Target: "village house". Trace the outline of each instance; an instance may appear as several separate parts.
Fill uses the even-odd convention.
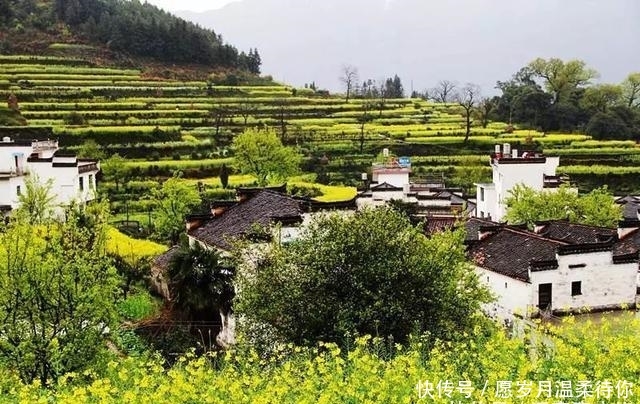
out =
[[[95,198],[96,177],[100,169],[98,160],[80,159],[71,154],[64,154],[60,152],[57,140],[13,140],[9,137],[4,137],[0,143],[0,210],[4,212],[11,211],[19,206],[19,198],[25,191],[27,178],[36,178],[39,183],[44,184],[51,183],[50,192],[55,206],[64,206],[74,202],[87,203]]]
[[[373,163],[371,170],[371,181],[368,181],[368,174],[364,172],[362,178],[366,186],[357,196],[356,202],[358,209],[381,206],[396,201],[407,205],[412,212],[412,216],[425,222],[428,227],[439,228],[452,226],[457,219],[470,216],[475,211],[475,204],[464,197],[461,189],[455,188],[447,188],[442,178],[424,178],[420,180],[410,180],[411,164],[409,157],[402,157],[398,158],[390,157],[387,149],[382,153],[386,160],[382,163]]]
[[[510,318],[514,315],[528,317],[549,313],[557,314],[584,311],[597,311],[635,307],[638,287],[638,253],[640,246],[640,222],[622,222],[619,229],[612,229],[574,224],[564,221],[538,223],[533,232],[519,226],[509,226],[473,217],[466,223],[468,254],[481,281],[496,295],[497,301],[485,307],[490,315],[502,318]]]
[[[495,150],[491,157],[490,164],[492,168],[492,183],[476,183],[476,204],[475,217],[484,218],[498,222],[502,221],[506,213],[506,207],[504,200],[509,196],[509,192],[519,183],[537,191],[558,189],[562,184],[568,184],[568,179],[561,176],[556,175],[556,170],[559,164],[559,157],[547,157],[537,152],[530,151],[520,152],[516,149],[512,149],[508,142],[502,145],[495,145]]]
[[[356,211],[355,199],[339,202],[321,202],[306,198],[293,197],[286,194],[286,185],[268,188],[237,188],[237,201],[211,201],[207,212],[190,215],[186,219],[187,235],[191,246],[198,244],[207,249],[215,249],[223,255],[229,255],[236,241],[247,240],[256,248],[265,247],[269,241],[288,243],[298,238],[305,225],[309,223],[315,214],[328,211],[349,212]],[[150,280],[154,290],[168,300],[171,298],[165,275],[174,257],[178,251],[178,247],[174,246],[164,254],[153,260]],[[220,345],[226,346],[234,343],[235,320],[231,312],[221,314],[222,327],[216,339]]]

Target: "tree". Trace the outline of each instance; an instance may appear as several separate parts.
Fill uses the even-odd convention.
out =
[[[86,158],[90,159],[101,160],[105,158],[105,154],[100,145],[92,139],[88,139],[88,140],[84,142],[80,148],[78,149],[77,156],[81,158]]]
[[[44,183],[40,183],[39,179],[35,174],[25,180],[25,190],[20,194],[18,198],[20,205],[20,211],[24,214],[24,218],[29,224],[36,225],[45,224],[54,218],[54,207],[55,196],[51,194],[51,190],[53,182],[51,179]]]
[[[622,97],[624,101],[628,107],[640,107],[640,72],[634,72],[629,75],[621,84],[622,88]]]
[[[119,191],[119,185],[126,183],[127,176],[128,170],[126,164],[126,160],[117,153],[116,153],[102,163],[101,166],[102,170],[106,177],[115,183],[116,187],[116,191]]]
[[[603,112],[607,112],[608,109],[613,106],[619,104],[622,96],[622,86],[611,84],[599,84],[586,88],[580,102],[583,108],[592,113]]]
[[[480,95],[480,87],[472,83],[468,83],[456,93],[453,98],[463,110],[463,114],[465,118],[465,135],[464,142],[467,142],[471,133],[472,117],[476,103]]]
[[[191,248],[186,242],[180,249],[172,261],[168,271],[169,279],[169,286],[172,304],[181,312],[183,317],[191,321],[215,322],[222,320],[223,328],[217,340],[225,345],[232,342],[232,336],[228,335],[232,330],[228,329],[232,308],[232,300],[235,294],[233,283],[235,271],[229,263],[224,261],[216,250],[204,249],[197,243]],[[208,330],[200,330],[206,334]]]
[[[385,91],[386,95],[390,98],[404,98],[404,89],[401,80],[397,74],[392,78],[387,78],[385,82]]]
[[[184,182],[178,174],[173,177],[165,181],[160,188],[153,190],[152,195],[152,199],[155,210],[155,229],[159,237],[163,239],[170,240],[174,243],[178,241],[178,236],[185,228],[185,216],[191,212],[193,208],[199,205],[201,201],[200,196],[195,187]]]
[[[226,165],[226,164],[222,163],[224,164],[221,167],[219,177],[220,175],[220,181],[223,188],[224,189],[228,188],[229,174],[229,170]]]
[[[591,135],[594,139],[603,140],[612,140],[610,139],[625,140],[630,139],[633,135],[632,130],[621,118],[619,115],[613,112],[597,112],[589,121],[585,130],[586,134]]]
[[[358,82],[358,69],[351,65],[344,65],[341,70],[341,74],[339,78],[343,85],[345,89],[346,95],[345,100],[348,104],[352,91],[353,92]]]
[[[455,94],[456,85],[454,82],[447,80],[442,80],[438,82],[437,86],[428,91],[434,101],[443,103],[447,103],[452,102]]]
[[[526,186],[519,184],[510,191],[510,195],[505,200],[507,208],[506,220],[512,224],[527,224],[530,228],[538,221],[567,219],[571,222],[604,227],[615,227],[622,216],[621,206],[615,203],[613,195],[606,188],[598,188],[583,196],[579,196],[575,191],[566,186],[562,186],[556,191],[536,191]]]
[[[80,371],[95,361],[96,356],[104,346],[102,342],[105,334],[115,318],[115,297],[117,293],[117,275],[104,249],[108,207],[104,204],[95,204],[86,208],[70,207],[66,212],[66,221],[56,221],[34,227],[29,222],[26,211],[18,210],[14,218],[0,234],[0,354],[2,361],[17,371],[23,381],[28,383],[36,379],[45,385],[67,372]]]
[[[597,71],[586,67],[585,62],[580,60],[571,60],[566,63],[560,59],[556,58],[551,58],[547,60],[542,58],[538,58],[528,64],[527,68],[531,72],[532,76],[541,79],[549,92],[553,94],[555,104],[565,99],[573,91],[577,88],[587,85],[593,79],[598,77]]]
[[[493,98],[483,97],[478,103],[475,113],[479,120],[483,128],[486,128],[490,120],[491,114],[495,107],[496,102]]]
[[[296,241],[286,245],[274,245],[254,262],[238,270],[239,281],[236,311],[253,324],[265,324],[275,330],[278,336],[296,344],[314,344],[318,341],[345,343],[346,335],[363,334],[391,337],[397,342],[406,342],[411,333],[424,334],[432,342],[437,338],[449,339],[473,327],[481,303],[488,301],[488,293],[478,282],[466,259],[461,232],[444,232],[429,239],[402,214],[389,207],[359,211],[353,215],[327,215],[316,218]]]
[[[362,114],[358,118],[358,123],[360,124],[359,147],[359,153],[363,155],[364,143],[366,139],[365,134],[365,125],[373,120],[373,118],[370,112],[372,108],[372,104],[369,102],[364,102],[362,105]]]
[[[234,138],[232,146],[235,156],[235,162],[240,172],[255,176],[259,185],[264,186],[272,182],[284,180],[298,172],[301,159],[301,155],[292,148],[284,146],[276,134],[273,130],[257,130],[251,129],[244,132]]]

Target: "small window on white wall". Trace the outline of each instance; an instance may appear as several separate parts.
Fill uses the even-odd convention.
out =
[[[19,184],[16,188],[16,192],[17,196],[20,196],[21,194],[21,187]]]
[[[508,285],[508,284],[506,281],[504,285],[505,287],[506,290]]]
[[[571,295],[573,296],[577,296],[582,294],[581,291],[581,281],[573,281],[571,285]]]

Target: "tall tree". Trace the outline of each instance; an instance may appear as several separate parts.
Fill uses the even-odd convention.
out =
[[[259,185],[264,186],[271,182],[285,180],[290,176],[294,175],[298,172],[301,159],[301,155],[292,148],[284,146],[281,141],[273,130],[256,130],[250,129],[239,135],[234,138],[232,146],[235,157],[235,162],[240,172],[255,176]]]
[[[55,214],[54,210],[57,206],[54,206],[55,196],[51,193],[53,181],[51,179],[44,183],[41,183],[37,175],[30,175],[25,182],[25,190],[19,195],[18,199],[20,203],[20,210],[24,215],[24,220],[33,225],[41,225],[47,223],[53,219]]]
[[[576,89],[589,84],[591,80],[599,76],[596,70],[587,67],[584,61],[578,60],[572,60],[565,62],[557,58],[551,58],[547,60],[538,57],[527,66],[533,76],[543,80],[544,85],[549,92],[554,96],[554,104],[564,100]]]
[[[586,88],[580,102],[582,107],[591,113],[606,112],[611,107],[620,103],[623,91],[621,86],[613,84],[599,84]]]
[[[628,107],[640,107],[640,72],[635,72],[630,74],[622,83],[622,96],[624,101]]]
[[[429,92],[434,101],[443,103],[447,103],[452,102],[455,95],[456,85],[454,82],[447,80],[442,80],[438,82],[437,87],[432,88]]]
[[[195,187],[185,183],[178,174],[171,178],[165,181],[160,188],[156,189],[152,192],[152,201],[155,208],[155,230],[159,237],[165,240],[169,240],[173,243],[178,242],[179,234],[185,230],[185,216],[191,212],[201,202],[199,193]]]
[[[119,191],[119,186],[126,183],[128,170],[126,164],[126,160],[117,153],[109,158],[102,162],[101,167],[105,175],[108,178],[115,183],[116,187],[116,191]]]
[[[345,102],[349,102],[350,97],[352,93],[357,85],[359,79],[358,70],[357,68],[351,65],[344,65],[341,69],[341,73],[339,78],[343,85],[345,90]]]
[[[19,209],[14,218],[0,233],[0,347],[0,356],[3,362],[17,371],[23,381],[28,383],[36,379],[45,385],[67,372],[81,371],[94,362],[97,355],[104,346],[103,341],[104,335],[115,319],[115,297],[117,293],[117,276],[104,248],[105,243],[108,207],[104,204],[97,204],[81,210],[76,207],[69,208],[66,213],[66,221],[54,221],[44,225],[34,226],[28,223],[28,213]]]
[[[465,135],[464,142],[467,142],[470,136],[471,132],[472,118],[476,104],[480,96],[480,87],[471,83],[467,83],[464,87],[458,90],[454,96],[454,99],[462,109],[465,120]]]
[[[478,282],[465,257],[462,233],[445,232],[429,239],[402,214],[388,207],[372,210],[362,210],[353,215],[330,215],[316,218],[298,240],[283,246],[275,244],[250,267],[239,268],[239,290],[237,310],[252,324],[268,324],[284,339],[299,344],[315,344],[318,340],[345,344],[346,334],[390,336],[397,342],[406,342],[411,333],[427,334],[428,343],[440,338],[449,339],[474,327],[481,303],[489,301],[488,293]]]
[[[480,99],[475,112],[483,128],[486,128],[489,123],[491,114],[495,107],[497,101],[492,98],[485,97]]]
[[[229,175],[229,169],[224,162],[220,169],[220,175],[219,173],[220,179],[220,180],[222,186],[224,190],[228,187]]]

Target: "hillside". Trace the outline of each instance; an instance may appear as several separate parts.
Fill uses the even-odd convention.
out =
[[[222,37],[211,29],[206,29],[164,11],[152,5],[135,1],[99,0],[50,0],[32,1],[0,0],[0,54],[15,54],[20,53],[57,56],[63,55],[80,57],[91,60],[97,64],[112,64],[132,66],[157,62],[170,66],[174,64],[205,66],[208,70],[217,69],[243,70],[252,74],[260,73],[260,57],[257,49],[251,49],[246,53],[225,42]]]
[[[419,99],[354,99],[347,103],[342,98],[308,88],[296,88],[282,85],[262,86],[218,85],[204,81],[184,81],[149,77],[134,69],[96,67],[83,59],[64,57],[0,56],[0,98],[15,95],[21,115],[28,123],[27,127],[0,126],[0,136],[56,137],[66,149],[83,152],[83,145],[91,139],[102,146],[103,158],[116,153],[126,158],[121,187],[117,187],[112,176],[107,175],[100,188],[108,194],[115,212],[127,213],[147,223],[150,204],[144,197],[161,181],[181,169],[185,181],[200,188],[210,198],[231,198],[232,192],[221,188],[218,176],[221,165],[233,166],[233,157],[229,145],[234,136],[246,128],[265,126],[274,127],[285,143],[299,148],[305,156],[302,177],[293,180],[303,187],[315,189],[329,199],[349,199],[354,193],[341,185],[358,186],[361,171],[365,171],[384,147],[396,154],[410,156],[415,177],[443,176],[449,184],[474,192],[473,183],[490,179],[488,156],[496,143],[510,142],[525,147],[537,147],[550,155],[562,155],[560,172],[571,175],[583,192],[604,184],[618,194],[640,192],[637,163],[640,159],[640,150],[634,141],[596,141],[583,134],[544,133],[531,130],[507,131],[506,123],[494,122],[485,127],[473,125],[469,142],[464,142],[464,118],[458,105],[429,102]],[[230,185],[252,185],[254,178],[232,174]],[[229,76],[219,75],[213,78],[228,82]],[[324,187],[320,184],[330,184],[338,187]]]

